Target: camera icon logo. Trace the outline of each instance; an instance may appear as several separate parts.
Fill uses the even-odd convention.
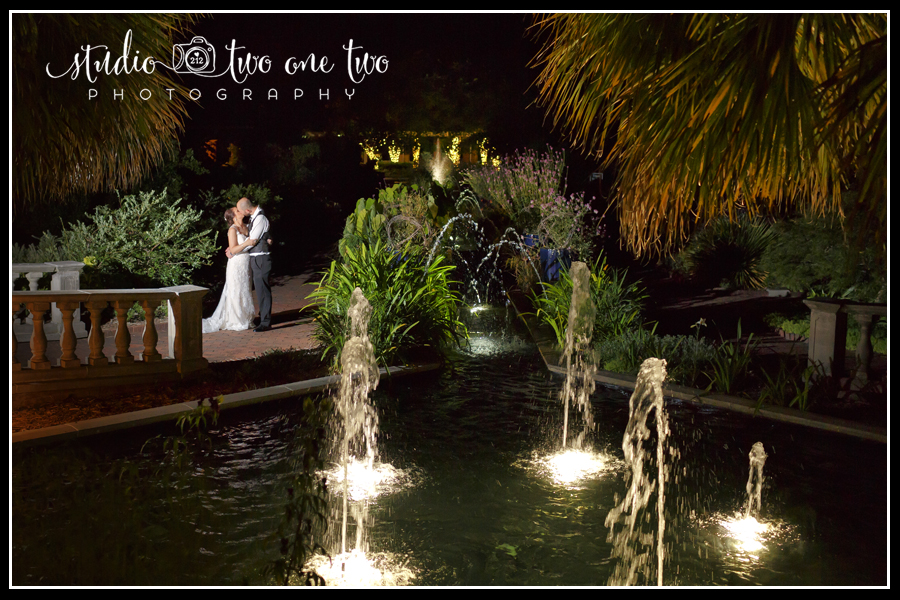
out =
[[[215,71],[215,48],[201,36],[195,36],[190,43],[173,45],[173,63],[175,72],[183,74],[209,74]]]

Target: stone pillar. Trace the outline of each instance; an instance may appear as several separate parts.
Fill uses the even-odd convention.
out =
[[[56,269],[51,280],[51,290],[71,291],[80,290],[80,274],[85,266],[84,262],[73,261],[47,262]],[[81,319],[79,307],[76,306],[73,316],[73,331],[77,339],[87,337],[87,330]],[[51,308],[52,323],[57,324],[58,330],[62,333],[62,314],[54,302]]]
[[[202,340],[202,298],[209,292],[207,288],[191,285],[162,288],[162,290],[177,293],[177,298],[169,301],[168,333],[170,354],[177,362],[177,371],[183,375],[208,368],[208,361],[203,357]]]
[[[802,301],[811,309],[808,361],[810,365],[821,364],[825,375],[840,377],[843,373],[844,368],[847,327],[847,314],[842,309],[844,304],[841,300],[818,299]]]

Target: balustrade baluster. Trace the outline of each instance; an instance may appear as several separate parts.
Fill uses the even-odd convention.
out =
[[[101,327],[101,313],[107,307],[108,302],[104,300],[95,301],[88,301],[86,305],[90,313],[91,321],[91,329],[89,335],[89,346],[90,350],[88,363],[93,366],[104,366],[108,364],[108,358],[103,354],[104,340],[104,336]]]
[[[872,329],[879,319],[878,315],[865,312],[858,312],[853,315],[860,327],[860,337],[856,348],[857,368],[855,379],[858,384],[865,385],[868,381],[868,375],[872,357],[873,350],[871,340]]]
[[[60,343],[62,352],[60,360],[60,366],[64,368],[76,368],[81,366],[81,362],[75,353],[77,340],[74,328],[74,313],[79,307],[79,302],[63,301],[56,304],[62,316],[63,334]]]
[[[35,317],[33,320],[33,331],[30,345],[32,353],[30,364],[30,369],[51,369],[51,364],[49,360],[46,356],[47,342],[43,327],[43,315],[50,307],[50,302],[28,302],[26,305],[28,309]]]
[[[36,271],[26,273],[26,278],[29,283],[29,291],[37,291],[38,287],[38,281],[42,278],[44,273]]]
[[[46,400],[113,390],[137,382],[172,381],[184,378],[209,366],[202,353],[201,300],[207,290],[196,286],[177,286],[172,288],[120,290],[86,290],[12,291],[12,318],[24,308],[39,318],[27,327],[18,324],[11,339],[12,406],[34,399]],[[143,306],[147,319],[142,336],[143,349],[131,351],[132,336],[127,323],[128,311],[137,301]],[[160,335],[154,317],[155,310],[164,302],[169,302],[170,355],[165,357],[157,347]],[[114,309],[118,327],[114,339],[106,340],[101,321],[111,304]],[[25,351],[19,347],[26,339],[26,331],[31,341],[30,361],[24,360]],[[88,357],[77,351],[79,337],[87,337]],[[50,310],[57,316],[53,330],[45,322],[43,317]],[[90,315],[90,332],[84,331],[79,314]],[[145,366],[120,369],[109,362],[125,365],[139,362]],[[54,345],[59,342],[59,363]],[[23,266],[13,264],[13,273]],[[115,344],[115,353],[105,349]],[[17,350],[22,350],[24,357],[17,357]]]
[[[145,320],[146,324],[143,336],[143,342],[144,346],[143,353],[143,362],[155,362],[163,359],[156,347],[158,340],[158,333],[156,329],[154,316],[155,310],[161,303],[161,301],[155,300],[143,300],[142,303],[145,313]]]
[[[12,337],[12,360],[11,367],[13,371],[21,371],[21,365],[17,358],[17,341],[15,331],[11,327]],[[15,317],[19,309],[18,303],[12,302],[12,315],[13,321],[15,321]]]
[[[133,301],[124,301],[118,300],[113,302],[116,313],[117,321],[117,330],[115,338],[116,351],[115,356],[115,360],[117,364],[130,364],[134,362],[134,357],[130,354],[129,349],[131,338],[127,323],[127,313],[129,308],[133,305]]]

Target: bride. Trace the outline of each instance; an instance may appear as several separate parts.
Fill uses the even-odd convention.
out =
[[[228,249],[231,255],[227,264],[225,283],[218,306],[211,317],[202,321],[202,333],[209,333],[221,330],[243,331],[251,327],[255,312],[251,291],[250,268],[250,256],[244,251],[257,243],[256,239],[248,238],[249,232],[243,221],[243,214],[234,207],[225,211],[225,221],[230,224],[228,231]]]

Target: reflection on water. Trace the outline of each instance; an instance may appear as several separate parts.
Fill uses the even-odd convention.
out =
[[[383,380],[371,397],[380,419],[379,464],[399,476],[374,485],[377,494],[369,496],[368,560],[374,561],[382,583],[421,585],[604,585],[615,567],[604,521],[617,496],[624,497],[621,442],[628,415],[628,392],[600,387],[591,398],[596,431],[584,442],[588,460],[577,478],[554,473],[552,455],[558,450],[561,412],[558,396],[561,380],[548,375],[537,352],[519,339],[493,338],[453,357],[441,372]],[[669,401],[670,441],[680,457],[666,488],[665,585],[886,585],[887,568],[886,448],[881,445]],[[124,498],[114,477],[87,482],[87,467],[75,473],[62,466],[73,455],[24,457],[19,452],[13,458],[12,583],[70,584],[96,562],[133,559],[136,566],[115,581],[101,572],[79,582],[149,585],[232,585],[261,582],[259,568],[279,555],[279,543],[274,534],[283,515],[292,443],[303,426],[294,402],[282,402],[228,415],[212,433],[214,447],[192,467],[192,481],[175,507],[166,503],[164,481],[152,506],[138,509]],[[771,531],[752,534],[763,548],[744,547],[743,536],[728,530],[725,516],[741,512],[746,502],[747,452],[756,441],[764,442],[768,456],[759,523],[775,525]],[[118,451],[139,456],[129,433]],[[324,537],[326,548],[334,558],[341,549]],[[330,522],[329,531],[340,531],[340,522]],[[384,581],[384,572],[399,578]]]

